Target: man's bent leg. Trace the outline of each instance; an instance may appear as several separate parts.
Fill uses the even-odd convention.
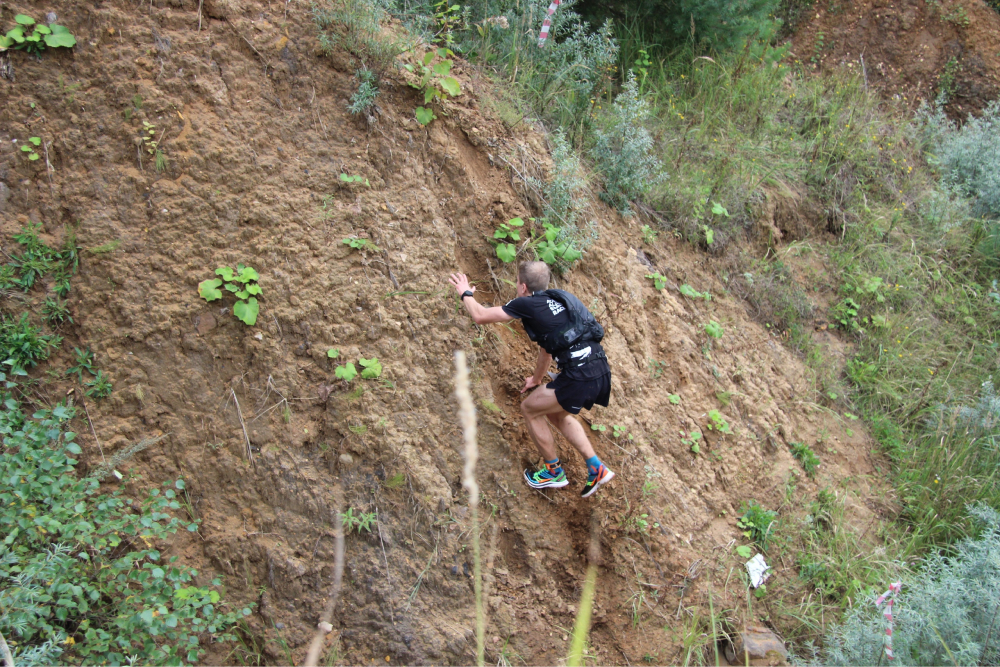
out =
[[[585,460],[595,456],[595,452],[591,444],[581,423],[577,420],[575,416],[563,410],[561,415],[549,415],[549,419],[554,424],[572,445],[578,450]]]
[[[556,399],[554,390],[543,385],[532,392],[521,404],[521,410],[526,420],[527,428],[534,444],[545,460],[552,460],[557,458],[557,453],[553,437],[547,422],[547,416],[551,414],[565,413]]]

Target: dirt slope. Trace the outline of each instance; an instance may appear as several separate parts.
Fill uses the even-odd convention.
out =
[[[480,405],[480,478],[488,520],[483,528],[490,656],[550,665],[563,658],[582,582],[590,526],[600,526],[603,559],[591,646],[600,663],[676,660],[687,617],[677,603],[702,604],[705,582],[715,575],[716,606],[739,607],[743,594],[732,544],[740,502],[751,498],[776,507],[792,483],[803,497],[850,475],[852,488],[865,497],[871,472],[864,435],[812,401],[810,375],[802,362],[728,296],[709,259],[666,236],[640,254],[639,223],[602,208],[596,220],[601,239],[559,286],[576,292],[604,322],[614,375],[612,407],[584,416],[607,431],[592,431],[595,447],[620,477],[592,500],[579,500],[583,464],[561,443],[573,484],[561,493],[528,492],[519,473],[536,459],[518,412],[519,391],[535,352],[519,326],[472,327],[445,280],[458,269],[477,279],[482,299],[498,305],[513,295],[511,268],[498,267],[488,239],[499,220],[532,213],[503,160],[526,154],[544,161],[544,138],[524,122],[511,131],[479,107],[488,86],[466,67],[457,67],[465,92],[427,129],[411,119],[416,95],[398,80],[382,94],[378,121],[369,129],[344,109],[353,87],[349,57],[321,57],[305,3],[205,0],[169,0],[140,5],[109,2],[6,5],[0,18],[53,11],[79,38],[75,52],[46,54],[40,61],[14,53],[15,82],[0,80],[0,221],[5,245],[25,222],[39,222],[53,243],[73,224],[85,248],[121,241],[111,253],[86,253],[70,297],[74,323],[40,390],[51,401],[72,386],[62,378],[73,346],[90,346],[116,387],[110,399],[88,406],[105,455],[151,434],[170,436],[128,463],[145,478],[128,484],[133,493],[169,477],[184,475],[202,529],[173,543],[171,550],[199,567],[204,582],[222,572],[230,599],[260,603],[250,622],[268,662],[301,662],[332,576],[334,484],[343,485],[346,506],[380,515],[375,533],[348,536],[344,594],[328,642],[347,663],[469,663],[474,615],[468,518],[460,483],[460,434],[452,398],[452,354],[457,348],[469,351]],[[240,262],[257,267],[264,292],[259,323],[251,329],[197,296],[197,285],[219,266]],[[342,385],[326,352],[334,346],[347,361],[378,355],[384,380]],[[816,482],[793,478],[788,441],[825,442],[824,465]],[[136,144],[144,119],[157,126],[170,166],[160,175]],[[31,136],[43,137],[50,161],[27,162],[16,145]],[[371,238],[383,251],[362,254],[340,243],[349,234]],[[720,409],[735,433],[706,431],[708,409]],[[712,302],[687,300],[676,291],[682,282],[714,294]],[[709,349],[703,327],[710,319],[721,323],[726,335]],[[700,454],[693,454],[677,433],[705,430]],[[230,646],[216,646],[207,663],[236,661]],[[645,277],[653,268],[670,278],[659,293]],[[371,186],[341,183],[340,173],[365,175]],[[90,462],[100,460],[97,441],[82,435]],[[248,462],[237,401],[257,463]],[[632,608],[642,592],[640,623],[633,624]],[[861,520],[872,514],[859,500],[855,509]],[[796,576],[783,562],[776,576]]]
[[[921,0],[863,0],[852,2],[817,3],[794,36],[793,51],[799,60],[827,71],[845,66],[859,72],[863,68],[869,82],[891,94],[903,95],[917,107],[921,98],[932,102],[944,87],[949,102],[946,108],[951,115],[964,120],[969,113],[977,113],[1000,94],[1000,15],[981,0],[955,0],[936,2]]]

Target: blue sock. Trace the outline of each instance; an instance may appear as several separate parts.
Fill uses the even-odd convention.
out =
[[[553,478],[558,476],[563,472],[559,458],[558,457],[552,460],[543,460],[545,464],[546,468],[548,472]]]
[[[602,463],[596,455],[591,457],[586,460],[588,471],[588,476],[592,477],[596,476],[602,465]]]

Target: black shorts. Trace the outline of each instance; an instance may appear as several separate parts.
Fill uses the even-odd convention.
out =
[[[589,410],[595,403],[605,407],[609,405],[611,385],[611,374],[609,372],[594,378],[588,379],[576,379],[568,377],[565,372],[560,374],[551,382],[545,386],[554,390],[557,401],[562,408],[572,414],[578,414],[583,407]]]

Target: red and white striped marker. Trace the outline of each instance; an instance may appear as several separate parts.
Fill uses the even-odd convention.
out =
[[[888,660],[893,660],[892,641],[893,624],[892,607],[894,603],[894,596],[901,591],[901,582],[891,583],[888,590],[876,599],[875,603],[876,607],[880,607],[885,601],[886,605],[883,615],[887,621],[886,636],[884,644],[885,654]]]
[[[547,16],[544,21],[540,33],[538,46],[543,47],[548,36],[548,35],[552,21],[552,17],[561,3],[561,0],[552,0],[552,1],[547,10]]]

